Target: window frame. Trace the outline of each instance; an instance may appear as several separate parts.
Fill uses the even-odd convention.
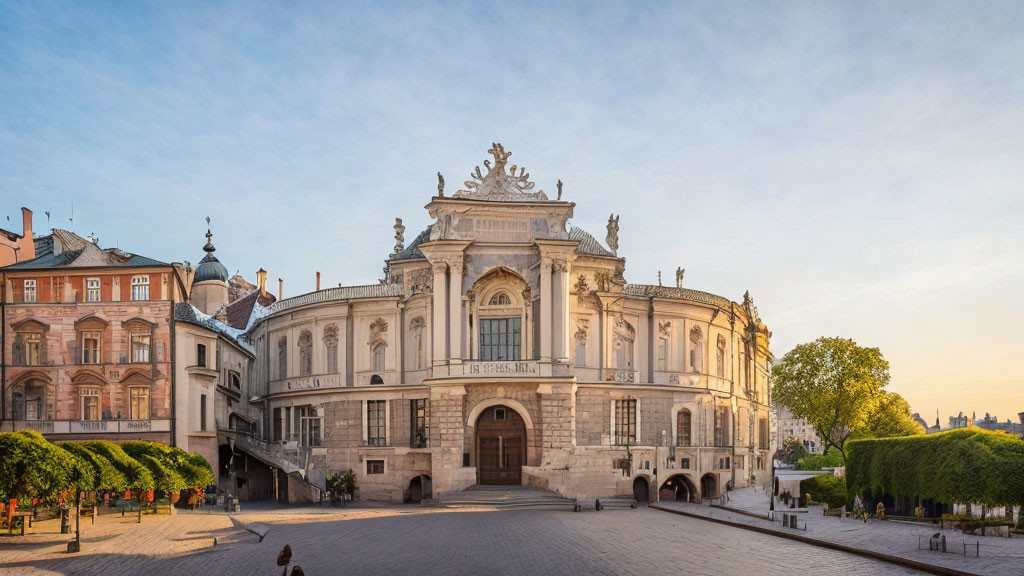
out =
[[[207,362],[208,358],[207,349],[207,345],[204,343],[197,343],[196,348],[196,366],[205,368],[208,367]]]
[[[478,320],[479,348],[480,361],[522,361],[522,316],[503,316],[501,317],[483,317]]]
[[[24,348],[24,354],[25,366],[42,366],[42,354],[44,339],[42,333],[34,332],[26,332],[20,334],[22,338],[22,344]]]
[[[87,277],[85,280],[85,302],[101,302],[101,280],[97,277]]]
[[[128,420],[147,420],[151,418],[151,396],[149,386],[129,386],[129,403]],[[141,413],[136,412],[136,401],[144,397],[144,403],[140,403],[138,407],[142,409]]]
[[[100,390],[98,386],[79,387],[79,402],[80,412],[79,416],[81,421],[97,421],[101,419],[101,413]],[[93,413],[94,418],[88,418],[89,413],[86,408],[90,408]],[[90,400],[92,405],[87,407],[86,400]]]
[[[613,444],[618,446],[635,445],[639,444],[639,400],[634,398],[620,398],[613,401],[612,427]]]
[[[430,415],[429,413],[430,407],[430,403],[429,398],[422,398],[418,399],[410,399],[410,448],[429,448]]]
[[[151,333],[142,331],[134,331],[129,333],[129,353],[130,363],[148,363],[151,361],[152,343],[152,337]],[[144,347],[136,347],[137,342],[144,342]],[[145,357],[140,359],[143,355]]]
[[[366,475],[381,475],[385,474],[386,468],[385,459],[366,459]]]
[[[387,420],[388,400],[367,400],[364,415],[366,426],[366,446],[373,446],[384,447],[388,446],[387,439]]]
[[[80,359],[82,365],[94,365],[101,364],[102,356],[103,332],[96,330],[85,330],[81,332],[81,341],[80,339],[81,349]],[[91,350],[85,345],[89,341],[96,341],[96,346]],[[88,356],[90,351],[93,352],[91,360]]]
[[[37,279],[23,279],[23,303],[38,303],[38,286]]]
[[[677,414],[676,419],[676,445],[680,447],[688,447],[692,446],[692,412],[686,408],[681,408]],[[685,418],[685,427],[683,424]]]
[[[146,301],[150,300],[150,279],[148,275],[137,275],[131,277],[131,301]]]

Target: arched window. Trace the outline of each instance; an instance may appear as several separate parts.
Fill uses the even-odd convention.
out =
[[[512,304],[512,300],[508,294],[504,292],[499,292],[491,297],[488,305],[495,306],[507,306]]]
[[[372,350],[372,369],[375,371],[381,371],[385,370],[385,360],[386,344],[382,343],[378,343]]]
[[[298,345],[300,354],[300,376],[307,376],[312,374],[312,333],[308,330],[303,330],[300,334],[298,341]]]
[[[677,445],[683,447],[687,447],[691,445],[691,412],[687,409],[681,409],[677,415]]]
[[[278,378],[283,379],[287,378],[287,336],[283,336],[279,338],[278,345]]]

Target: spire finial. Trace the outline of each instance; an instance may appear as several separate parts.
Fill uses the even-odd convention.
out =
[[[208,229],[206,234],[207,242],[203,249],[208,253],[211,253],[215,251],[215,248],[212,243],[212,233],[210,227],[211,218],[208,215],[205,219],[207,224]]]

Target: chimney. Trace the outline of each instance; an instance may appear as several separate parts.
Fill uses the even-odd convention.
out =
[[[33,238],[32,221],[33,212],[26,207],[22,207],[23,223],[23,233],[22,235],[26,238],[31,239]]]
[[[316,273],[316,290],[319,291],[320,289],[320,284],[321,274],[318,270]]]
[[[279,283],[278,300],[279,300],[283,299],[283,279],[279,278]]]
[[[1024,412],[1023,412],[1018,413],[1018,414],[1021,424],[1024,424]]]
[[[257,272],[258,287],[261,297],[267,297],[266,287],[267,271],[261,268]]]

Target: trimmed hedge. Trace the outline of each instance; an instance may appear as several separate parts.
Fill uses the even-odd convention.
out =
[[[100,440],[52,443],[35,431],[24,430],[13,433],[0,433],[0,499],[6,500],[10,498],[29,499],[36,497],[53,502],[67,496],[68,491],[83,491],[102,490],[118,492],[128,489],[141,491],[158,490],[167,493],[175,493],[186,488],[198,488],[215,483],[212,467],[201,455],[154,442],[126,442],[120,445]]]
[[[851,441],[847,445],[846,484],[850,493],[917,497],[943,502],[978,503],[995,506],[1024,504],[1024,439],[1009,434],[975,428],[966,428],[922,436]]]
[[[845,478],[829,474],[817,476],[801,481],[800,486],[800,490],[801,494],[810,494],[811,498],[814,502],[825,503],[831,508],[839,508],[847,504],[847,494]]]

